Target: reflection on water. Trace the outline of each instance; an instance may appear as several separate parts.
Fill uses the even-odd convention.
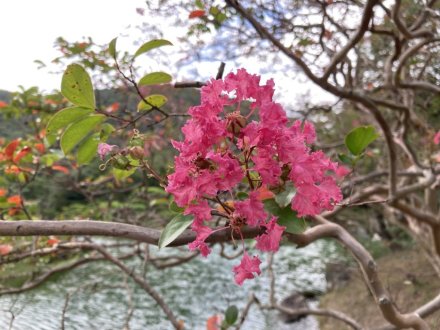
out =
[[[20,295],[0,297],[0,329],[8,329],[11,318],[10,309],[15,315],[12,329],[23,330],[57,330],[61,328],[61,316],[66,294],[73,291],[80,285],[97,282],[104,285],[117,286],[96,291],[89,288],[79,291],[72,296],[65,317],[65,330],[97,329],[102,330],[123,329],[128,309],[128,300],[123,276],[116,267],[108,263],[101,262],[86,265],[50,281],[39,288]],[[261,255],[262,261],[262,275],[255,280],[246,281],[241,288],[233,283],[232,267],[240,261],[220,258],[214,251],[208,258],[196,258],[189,262],[173,268],[162,270],[148,269],[148,279],[177,315],[184,320],[186,329],[206,329],[206,321],[208,317],[224,311],[228,305],[236,304],[241,309],[246,303],[250,292],[255,292],[258,298],[264,303],[268,301],[269,289],[269,280],[266,268],[265,255]],[[326,260],[335,256],[335,247],[330,243],[321,241],[300,250],[290,246],[283,246],[275,256],[274,271],[277,279],[276,286],[276,298],[281,299],[287,296],[294,290],[314,290],[321,291],[325,290],[324,264]],[[133,292],[134,312],[130,322],[130,330],[154,330],[173,329],[161,310],[152,299],[139,288],[129,282]],[[285,324],[280,321],[277,312],[269,311],[261,312],[257,307],[253,307],[242,329],[246,330],[305,330],[313,330],[318,329],[317,321],[311,316],[293,324]],[[138,262],[133,259],[132,266],[136,268]],[[166,249],[161,254],[167,253]]]

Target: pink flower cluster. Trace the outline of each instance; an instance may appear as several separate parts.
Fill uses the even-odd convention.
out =
[[[331,210],[334,204],[342,200],[342,194],[333,176],[328,173],[338,171],[338,164],[330,161],[321,151],[312,151],[309,145],[315,141],[316,135],[312,124],[298,120],[289,125],[287,116],[281,105],[273,101],[274,83],[272,79],[260,86],[260,76],[249,74],[243,68],[234,73],[228,74],[224,80],[212,80],[201,89],[201,104],[189,109],[190,118],[182,129],[184,141],[173,141],[173,145],[180,153],[175,159],[175,172],[168,176],[169,183],[166,190],[174,196],[177,205],[185,208],[185,213],[195,216],[191,229],[197,233],[197,239],[189,245],[190,250],[198,249],[205,257],[211,252],[204,240],[215,230],[205,224],[212,219],[212,212],[220,206],[228,225],[220,229],[229,228],[240,234],[243,225],[264,228],[264,233],[256,238],[256,248],[262,251],[277,251],[282,234],[285,228],[277,224],[277,218],[267,214],[258,192],[261,187],[278,192],[290,180],[296,189],[296,193],[291,202],[291,206],[300,216],[315,215],[325,210]],[[245,279],[249,279],[260,273],[258,255],[252,258],[245,252],[240,265],[234,267],[236,284],[241,285]],[[222,202],[219,194],[233,196],[237,192],[239,184],[245,182],[249,186],[250,192],[247,199]]]
[[[440,131],[438,132],[434,135],[434,139],[433,140],[434,144],[438,145],[439,143],[440,145]]]

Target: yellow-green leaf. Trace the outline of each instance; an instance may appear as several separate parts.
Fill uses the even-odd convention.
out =
[[[95,129],[97,125],[104,121],[107,118],[103,115],[91,115],[80,120],[70,125],[65,131],[61,137],[60,145],[65,155],[67,154],[79,143],[90,133]]]
[[[93,160],[97,153],[97,151],[98,145],[100,141],[99,137],[99,133],[95,133],[89,137],[82,143],[80,145],[78,149],[77,156],[77,160],[79,165],[87,164],[88,163]]]
[[[109,54],[115,59],[116,59],[116,48],[117,36],[116,38],[112,39],[110,43],[109,42],[108,50]]]
[[[69,107],[71,108],[66,108],[54,114],[49,121],[46,128],[46,133],[51,135],[52,134],[56,134],[59,129],[64,128],[70,124],[90,114],[92,110],[88,108],[78,107]]]
[[[153,85],[167,83],[171,82],[172,79],[171,75],[168,74],[164,72],[154,72],[146,75],[139,81],[138,85],[142,86],[145,85]]]
[[[173,45],[170,41],[163,39],[155,39],[157,40],[152,40],[143,44],[136,52],[134,56],[134,58],[151,50],[156,48],[168,45]]]
[[[139,103],[137,107],[138,111],[149,110],[151,110],[153,106],[159,108],[161,107],[167,102],[167,98],[163,95],[157,94],[153,94],[155,95],[150,95],[144,99],[148,102],[147,103],[142,100]]]
[[[72,64],[67,67],[64,73],[62,78],[61,91],[64,96],[71,102],[75,105],[79,107],[83,107],[93,109],[95,108],[95,100],[93,88],[91,80],[88,74],[83,67],[77,64]]]

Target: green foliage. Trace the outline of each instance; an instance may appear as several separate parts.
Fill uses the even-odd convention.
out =
[[[354,129],[346,136],[345,141],[346,146],[353,155],[357,156],[361,155],[368,146],[379,136],[373,126],[362,126]]]
[[[169,210],[174,213],[180,214],[184,212],[185,209],[181,207],[178,206],[174,200],[169,204]]]
[[[173,44],[169,41],[164,39],[155,39],[157,40],[152,40],[143,44],[136,52],[134,56],[134,58],[138,57],[140,55],[148,52],[153,49],[168,45],[172,45]]]
[[[296,212],[291,209],[290,205],[285,207],[280,207],[277,202],[273,199],[269,199],[264,201],[264,206],[266,211],[272,215],[278,217],[278,224],[286,227],[286,232],[293,233],[300,233],[304,232],[307,228],[307,224],[305,220],[298,218]]]
[[[95,98],[94,94],[93,87],[90,77],[87,73],[83,67],[77,64],[72,64],[68,66],[63,75],[61,87],[61,91],[64,96],[71,102],[76,106],[88,108],[95,109]]]
[[[228,307],[225,312],[225,319],[224,317],[225,326],[230,326],[234,324],[237,321],[238,317],[238,308],[234,305],[232,305]]]
[[[168,100],[165,95],[155,94],[154,95],[150,95],[144,99],[148,102],[146,102],[143,100],[140,101],[137,107],[138,112],[139,111],[150,110],[154,107],[152,106],[159,108],[163,106]]]
[[[290,205],[292,199],[295,195],[296,194],[296,190],[292,183],[290,181],[289,183],[285,185],[284,190],[276,195],[275,198],[276,203],[278,204],[280,208],[284,208],[289,205]]]
[[[91,115],[84,118],[70,125],[65,131],[61,137],[60,144],[65,156],[88,135],[96,128],[96,126],[104,121],[106,116],[97,114],[99,115]]]
[[[117,38],[113,38],[115,39],[112,39],[110,43],[109,42],[108,51],[112,58],[114,58],[116,61],[116,48]]]
[[[162,232],[158,244],[159,248],[165,247],[171,243],[185,231],[185,229],[189,227],[193,220],[193,216],[186,216],[182,214],[178,214],[169,222]]]
[[[162,84],[171,82],[172,78],[170,75],[164,72],[153,72],[146,75],[142,78],[140,80],[138,83],[139,86],[152,85]]]
[[[46,128],[47,135],[53,135],[57,133],[61,129],[66,127],[70,124],[77,121],[82,118],[88,115],[93,111],[89,108],[79,107],[69,107],[71,108],[66,108],[58,112],[50,118]]]
[[[99,137],[99,133],[95,133],[87,138],[79,147],[78,149],[77,156],[78,164],[81,165],[87,164],[91,162],[94,158],[96,156],[98,145],[100,141]]]

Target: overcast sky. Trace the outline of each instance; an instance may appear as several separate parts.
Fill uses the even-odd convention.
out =
[[[0,89],[15,90],[19,84],[28,87],[36,85],[48,91],[59,88],[61,77],[50,74],[44,69],[38,70],[34,60],[38,59],[47,62],[60,55],[53,47],[55,39],[60,36],[69,41],[80,41],[82,37],[91,36],[98,43],[107,43],[113,38],[126,30],[127,26],[140,24],[144,18],[136,13],[136,8],[145,6],[145,0],[0,0]]]
[[[150,36],[135,36],[131,41],[129,36],[139,31],[134,28],[147,19],[151,21],[155,18],[140,15],[136,12],[136,8],[145,8],[145,0],[0,0],[0,89],[12,91],[17,90],[17,85],[22,85],[26,88],[37,86],[44,91],[49,92],[60,88],[61,74],[56,75],[49,73],[49,69],[45,68],[38,70],[38,65],[33,62],[37,59],[47,63],[61,54],[53,48],[55,39],[60,36],[71,42],[76,41],[81,41],[83,37],[92,37],[97,44],[106,44],[115,37],[124,34],[124,38],[118,39],[118,49],[129,50],[130,45],[136,49],[132,42],[138,38],[148,41]],[[294,104],[306,99],[302,96],[309,91],[312,101],[319,102],[333,100],[330,96],[306,81],[292,80],[292,73],[289,78],[284,70],[277,70],[279,72],[266,74],[263,78],[274,77],[280,102]],[[198,79],[207,79],[209,75],[215,75],[219,63],[204,63],[198,62],[193,65],[199,75]],[[160,29],[165,32],[166,38],[178,44],[177,33],[183,33],[182,29],[178,30],[174,27],[166,26],[167,20],[157,18],[157,24],[164,24]],[[259,73],[259,61],[255,59],[247,59],[242,63],[251,73]],[[179,72],[177,79],[181,80],[188,76],[187,71],[175,65],[168,72]],[[227,62],[226,72],[236,69],[233,63]],[[144,70],[151,70],[146,63]]]

